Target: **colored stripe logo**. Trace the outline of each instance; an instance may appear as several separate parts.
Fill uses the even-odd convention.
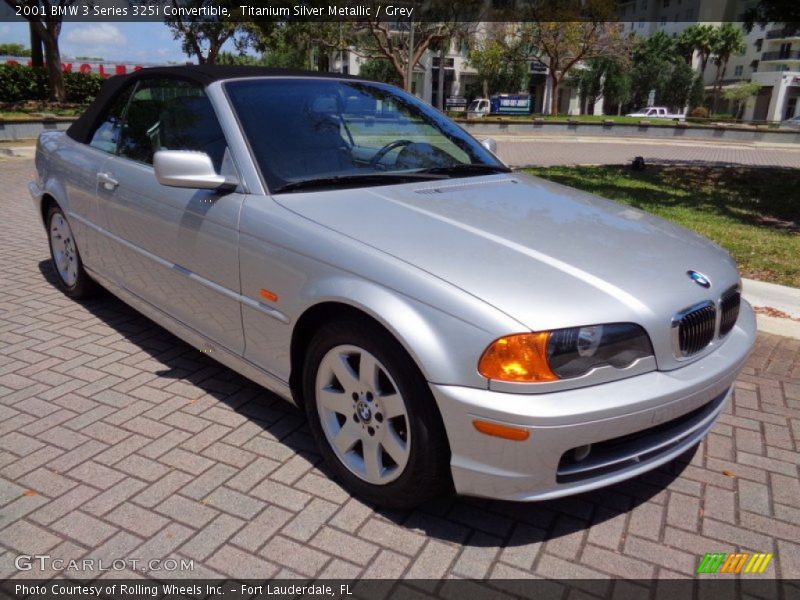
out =
[[[697,568],[696,573],[714,574],[719,573],[737,574],[742,573],[763,573],[774,556],[770,553],[706,553]]]

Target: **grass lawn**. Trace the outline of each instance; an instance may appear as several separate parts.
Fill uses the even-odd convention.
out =
[[[650,126],[657,127],[675,127],[676,123],[673,119],[634,117],[611,115],[576,115],[572,116],[562,115],[557,116],[533,114],[529,115],[491,115],[478,119],[469,119],[470,122],[522,122],[533,123],[533,119],[539,119],[545,122],[560,122],[565,123],[569,121],[580,123],[601,123],[605,121],[621,124],[640,124],[645,123]],[[683,123],[689,127],[707,127],[719,122],[731,127],[747,127],[743,124],[728,123],[725,119],[716,119],[712,117],[704,120],[688,120]],[[450,112],[449,115],[460,120],[466,120],[466,113],[458,113]],[[769,123],[766,128],[773,129],[777,128],[777,124]]]
[[[745,167],[648,166],[642,171],[634,171],[625,166],[525,168],[528,173],[595,193],[601,196],[647,211],[695,231],[713,240],[730,252],[736,260],[744,277],[796,287],[800,287],[800,169]]]
[[[660,126],[674,126],[676,122],[670,119],[649,118],[620,116],[586,115],[577,115],[573,116],[561,115],[556,116],[548,115],[530,115],[490,115],[477,119],[468,119],[471,121],[483,122],[508,121],[519,121],[532,123],[534,118],[539,119],[545,122],[565,122],[570,121],[582,123],[601,123],[604,121],[611,121],[615,123],[626,124],[638,124],[643,121],[647,121],[649,125]],[[466,118],[466,113],[449,113],[460,118]]]
[[[70,117],[80,115],[85,109],[85,107],[40,107],[42,108],[4,110],[0,109],[0,120],[4,119],[9,120],[13,119],[32,120],[41,120],[43,115],[50,115],[60,117]]]

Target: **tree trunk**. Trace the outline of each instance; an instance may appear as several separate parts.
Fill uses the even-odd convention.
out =
[[[552,82],[551,89],[551,100],[550,113],[553,117],[558,115],[558,101],[559,81],[558,77],[554,71],[551,71],[550,77]]]
[[[220,49],[221,49],[222,41],[218,40],[213,40],[210,44],[206,60],[206,64],[216,64]]]
[[[66,94],[57,37],[47,31],[41,36],[44,48],[44,54],[50,88],[50,100],[55,102],[62,103],[66,102]]]
[[[31,55],[32,67],[44,67],[44,61],[42,45],[42,41],[40,36],[31,23],[29,23],[30,33]]]
[[[408,91],[410,94],[410,86],[407,72],[404,68],[402,71],[397,71],[400,79],[400,83],[399,87],[404,90]]]
[[[719,93],[721,88],[721,81],[724,71],[724,64],[717,65],[717,71],[715,76],[715,80],[713,94],[712,113],[716,113],[718,108]]]

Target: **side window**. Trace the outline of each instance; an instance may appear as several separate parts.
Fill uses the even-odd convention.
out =
[[[147,164],[152,164],[154,153],[159,150],[191,150],[205,152],[210,156],[216,169],[220,170],[227,146],[224,136],[209,99],[200,86],[178,80],[153,79],[141,81],[134,93],[126,114],[125,123],[119,146],[119,154],[133,160]]]
[[[121,93],[113,103],[100,124],[96,128],[89,144],[90,146],[109,153],[115,153],[118,145],[120,133],[122,129],[122,121],[124,113],[132,92],[134,86],[130,86]]]

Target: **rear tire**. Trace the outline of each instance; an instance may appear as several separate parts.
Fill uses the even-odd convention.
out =
[[[66,295],[75,299],[86,299],[96,294],[99,288],[95,281],[91,279],[84,269],[76,243],[71,229],[64,213],[60,207],[54,204],[47,211],[46,221],[51,258],[59,286]]]
[[[411,508],[453,489],[449,466],[450,452],[441,418],[427,382],[401,345],[383,329],[366,321],[349,319],[324,325],[313,338],[306,354],[303,373],[303,388],[306,411],[312,432],[322,456],[340,481],[356,495],[382,506],[394,508]]]

